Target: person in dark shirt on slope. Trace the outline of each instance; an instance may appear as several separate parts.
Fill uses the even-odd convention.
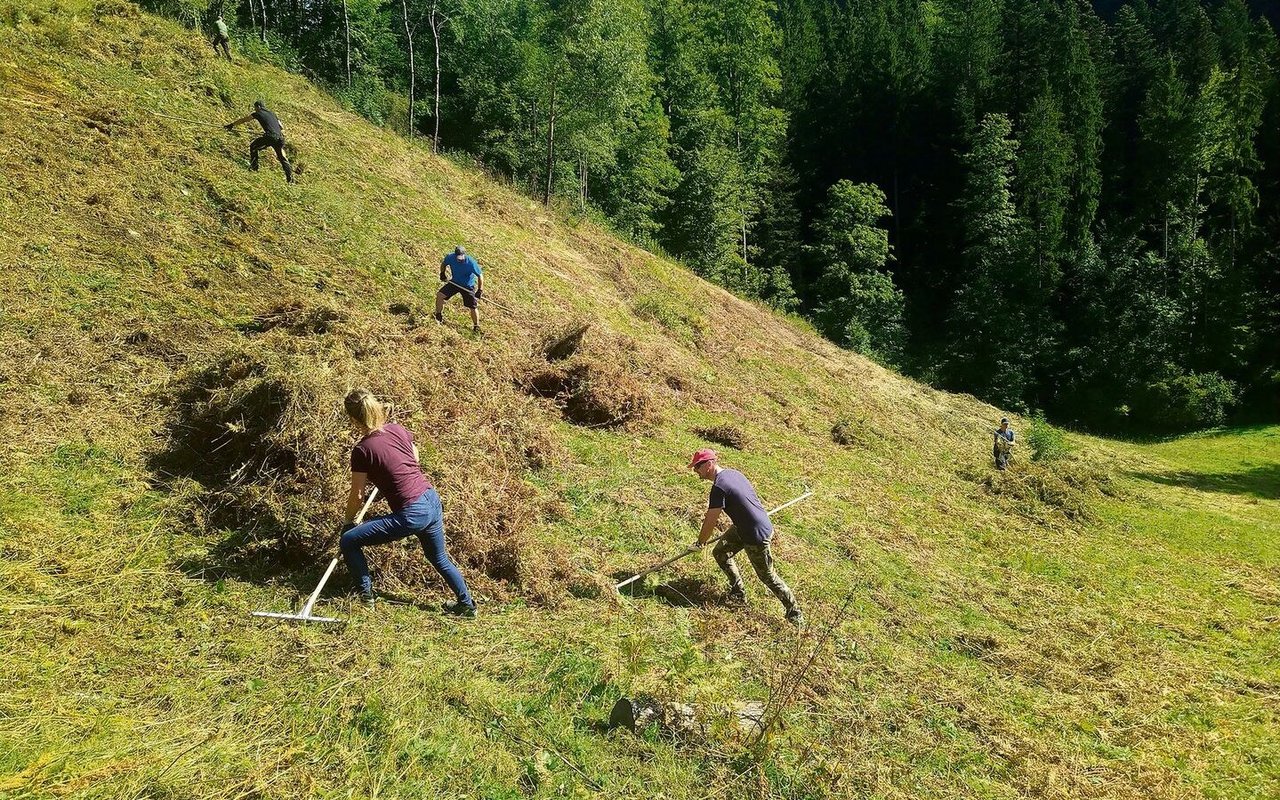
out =
[[[998,429],[993,432],[993,456],[996,468],[1002,470],[1007,468],[1015,437],[1014,431],[1010,427],[1008,418],[1002,418]]]
[[[281,123],[274,113],[267,109],[261,100],[255,100],[254,109],[251,113],[224,126],[228,130],[232,130],[238,125],[257,120],[263,130],[263,135],[255,139],[250,145],[250,168],[256,172],[259,168],[259,151],[269,147],[275,151],[287,181],[293,184],[294,176],[292,166],[285,154],[285,142]]]
[[[716,452],[702,448],[694,454],[689,465],[701,479],[712,482],[708,506],[699,535],[693,546],[700,549],[711,540],[722,512],[726,513],[733,524],[713,549],[713,557],[730,582],[729,599],[745,603],[745,587],[734,559],[738,552],[744,550],[758,577],[784,605],[787,620],[798,626],[803,624],[803,615],[793,592],[778,574],[774,565],[770,544],[773,528],[768,515],[750,481],[740,471],[720,467]]]

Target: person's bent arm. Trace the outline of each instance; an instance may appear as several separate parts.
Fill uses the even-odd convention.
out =
[[[367,473],[351,473],[351,484],[346,506],[345,519],[346,523],[353,523],[361,507],[364,491],[367,484]]]
[[[230,129],[250,121],[254,119],[253,115],[249,114],[232,122],[226,124],[224,127]]]
[[[704,546],[711,538],[716,529],[722,510],[721,508],[708,508],[703,520],[700,532],[696,543],[698,547]]]

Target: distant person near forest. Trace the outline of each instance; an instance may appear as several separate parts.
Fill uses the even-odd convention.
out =
[[[467,254],[464,247],[458,246],[443,259],[440,266],[439,278],[444,284],[437,293],[434,316],[437,323],[443,324],[442,311],[447,300],[457,295],[461,295],[463,304],[469,311],[472,320],[474,333],[480,333],[478,302],[483,296],[483,280],[482,271],[475,259]]]
[[[1015,437],[1008,418],[1002,418],[998,429],[993,432],[993,456],[996,468],[1002,470],[1006,469],[1008,464]]]
[[[418,452],[411,433],[400,425],[389,421],[385,407],[366,389],[354,389],[344,399],[344,408],[352,423],[363,434],[350,455],[351,480],[340,541],[340,549],[365,604],[372,608],[375,600],[369,568],[362,548],[417,536],[427,558],[455,594],[455,602],[441,606],[445,613],[472,618],[476,611],[474,601],[458,568],[447,553],[441,500],[437,491],[421,471]],[[353,523],[368,483],[373,483],[389,504],[393,513],[357,524]]]
[[[705,546],[712,537],[721,514],[725,512],[733,523],[713,549],[713,556],[730,583],[729,600],[739,603],[746,603],[745,586],[734,559],[739,551],[745,550],[753,568],[759,578],[784,606],[787,620],[798,626],[803,624],[803,616],[793,592],[778,574],[774,565],[770,544],[773,529],[769,516],[750,481],[739,470],[720,467],[716,453],[709,449],[701,449],[694,453],[689,466],[701,479],[712,483],[708,505],[698,537],[693,545],[696,549]]]
[[[256,172],[259,168],[259,151],[270,147],[275,151],[287,181],[293,184],[294,175],[292,166],[285,154],[285,141],[280,121],[274,113],[267,109],[261,100],[256,100],[251,113],[224,126],[228,130],[232,130],[238,125],[256,120],[263,129],[263,135],[250,142],[250,168]]]
[[[221,52],[228,61],[233,61],[229,49],[229,30],[224,20],[223,16],[219,14],[214,23],[215,29],[212,39],[212,45],[216,55],[219,51],[221,47]]]

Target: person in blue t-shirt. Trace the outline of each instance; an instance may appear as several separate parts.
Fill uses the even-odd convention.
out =
[[[993,432],[993,456],[996,468],[1002,470],[1006,469],[1015,437],[1014,432],[1010,427],[1009,418],[1001,418],[1000,427]]]
[[[730,582],[729,600],[745,604],[745,586],[734,559],[738,552],[744,550],[758,577],[784,605],[787,620],[797,625],[803,624],[803,616],[794,594],[775,570],[770,544],[773,528],[768,515],[753,486],[740,471],[719,467],[717,453],[708,449],[701,449],[694,453],[689,465],[701,479],[712,482],[708,506],[699,535],[692,547],[701,548],[710,541],[722,512],[727,514],[733,523],[713,549],[713,557]]]
[[[469,310],[473,324],[473,333],[480,333],[478,300],[482,299],[483,282],[482,271],[475,259],[468,255],[462,246],[456,246],[454,251],[443,259],[440,268],[439,278],[444,284],[437,293],[434,317],[437,323],[443,324],[442,310],[446,301],[456,295],[461,294],[463,305]]]

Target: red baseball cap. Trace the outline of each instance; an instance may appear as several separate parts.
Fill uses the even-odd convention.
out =
[[[714,450],[704,448],[698,450],[694,453],[688,467],[692,468],[703,462],[717,460],[717,455]]]

